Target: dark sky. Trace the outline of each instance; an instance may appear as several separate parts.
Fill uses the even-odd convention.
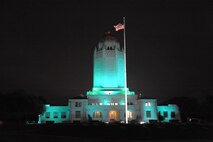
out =
[[[212,47],[210,43],[211,38],[213,13],[212,1],[198,0],[142,0],[122,1],[109,0],[105,1],[98,1],[48,0],[29,0],[21,1],[0,1],[0,8],[0,91],[5,92],[22,89],[35,94],[44,96],[51,103],[67,103],[67,99],[80,94],[92,89],[93,51],[99,39],[103,36],[104,32],[110,31],[121,40],[122,38],[122,31],[115,33],[112,27],[122,21],[122,17],[126,16],[127,60],[128,87],[132,90],[143,95],[159,99],[159,101],[178,96],[189,96],[200,97],[213,93],[212,85],[213,83],[213,56]]]

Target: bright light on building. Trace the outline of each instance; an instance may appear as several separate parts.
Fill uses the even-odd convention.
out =
[[[151,106],[151,103],[150,102],[146,102],[145,105],[146,106]]]
[[[145,124],[145,122],[141,121],[140,124]]]
[[[127,111],[127,114],[128,118],[131,118],[129,119],[133,118],[132,112],[131,111]]]

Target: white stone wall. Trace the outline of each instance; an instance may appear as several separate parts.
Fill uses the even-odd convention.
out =
[[[139,110],[142,123],[143,122],[150,122],[148,121],[153,120],[157,121],[158,120],[157,109],[157,103],[156,99],[140,99],[138,100],[139,106]],[[148,117],[147,114],[148,110],[150,113],[150,114]]]
[[[69,99],[70,115],[70,122],[79,121],[79,122],[83,122],[87,121],[86,110],[86,108],[88,104],[88,100],[86,99]],[[79,113],[80,111],[80,117],[76,117],[77,110]],[[82,105],[77,105],[76,107],[76,103],[80,103]]]

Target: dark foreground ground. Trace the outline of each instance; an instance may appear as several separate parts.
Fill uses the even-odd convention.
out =
[[[155,141],[170,142],[168,141],[175,142],[213,142],[213,125],[183,124],[148,124],[144,125],[108,124],[91,124],[85,123],[83,124],[49,124],[35,125],[37,124],[29,125],[14,126],[8,125],[4,125],[0,126],[0,142],[7,142],[14,141],[23,142],[27,141],[34,142],[47,142],[51,141],[56,142],[64,142],[71,141],[69,142],[80,141],[100,141],[104,142],[109,141],[124,141],[122,142],[131,141],[136,141],[150,142]]]

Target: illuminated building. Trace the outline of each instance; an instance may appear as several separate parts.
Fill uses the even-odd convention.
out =
[[[86,122],[90,120],[94,120],[104,122],[113,122],[117,121],[120,122],[125,121],[125,88],[127,91],[127,101],[128,109],[127,113],[128,119],[131,123],[132,120],[137,121],[142,123],[154,121],[159,121],[159,115],[165,118],[161,121],[168,122],[173,120],[180,121],[180,114],[178,106],[174,105],[162,106],[157,106],[157,99],[150,99],[142,98],[134,92],[125,87],[125,81],[124,50],[116,39],[110,35],[105,35],[103,39],[98,42],[97,47],[95,47],[94,53],[93,86],[92,90],[87,92],[86,96],[79,96],[69,99],[67,106],[54,106],[46,105],[46,111],[40,115],[39,123],[44,123],[48,121],[54,121],[55,123],[68,122]]]

